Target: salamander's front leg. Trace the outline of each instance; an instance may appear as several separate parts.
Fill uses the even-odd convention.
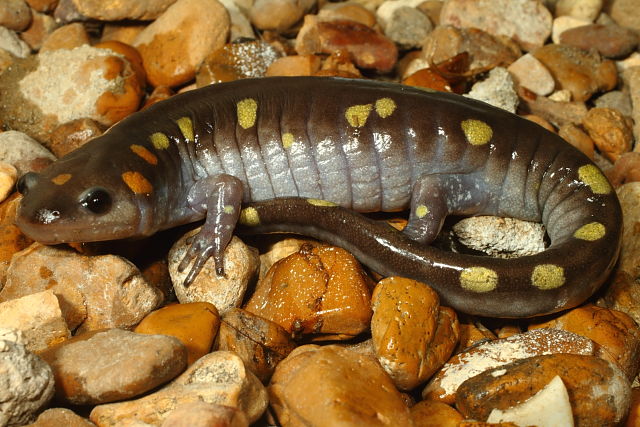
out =
[[[195,212],[206,213],[206,220],[199,233],[193,237],[191,245],[177,269],[182,272],[195,257],[194,263],[184,282],[185,287],[191,284],[207,260],[213,256],[217,275],[224,276],[223,258],[225,249],[230,241],[239,216],[243,193],[242,183],[235,176],[223,174],[208,177],[195,183],[188,193],[188,204]]]

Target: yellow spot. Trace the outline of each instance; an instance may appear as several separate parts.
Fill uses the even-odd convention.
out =
[[[258,212],[255,208],[251,207],[247,207],[249,208],[242,209],[238,221],[241,225],[251,226],[251,227],[260,225],[260,220]]]
[[[153,190],[153,186],[143,175],[138,172],[132,171],[127,171],[129,172],[124,172],[121,176],[126,185],[136,194],[150,194]]]
[[[469,119],[461,122],[461,127],[463,131],[468,142],[473,145],[482,145],[487,143],[491,140],[493,132],[491,127],[483,121],[473,119]]]
[[[366,121],[373,107],[372,104],[363,104],[359,105],[354,105],[348,108],[345,113],[345,117],[349,124],[353,127],[363,127],[366,123]]]
[[[598,194],[609,194],[612,189],[608,181],[599,169],[594,165],[589,164],[582,166],[578,169],[578,175],[580,180],[585,184],[590,187],[593,193]]]
[[[282,136],[282,143],[284,148],[286,149],[290,148],[293,144],[295,140],[293,134],[289,133],[284,133]]]
[[[548,290],[557,288],[561,286],[565,283],[564,269],[559,266],[551,264],[542,264],[535,267],[531,277],[532,285],[542,290]]]
[[[256,100],[251,98],[247,98],[242,100],[237,103],[237,118],[238,122],[242,128],[246,129],[250,128],[255,125],[256,120],[257,116],[257,109],[258,105]]]
[[[180,130],[184,137],[188,141],[193,141],[195,140],[192,120],[188,117],[182,117],[176,121],[177,125],[179,126]]]
[[[605,235],[606,231],[605,226],[598,222],[593,222],[584,225],[574,232],[574,237],[578,239],[589,241],[593,241],[597,240],[601,238]]]
[[[150,135],[150,140],[154,147],[159,150],[167,149],[169,146],[169,141],[168,137],[164,134],[160,132],[157,132]]]
[[[381,118],[385,118],[391,115],[395,111],[396,107],[396,103],[390,98],[382,98],[377,100],[375,104],[375,109],[377,113]]]
[[[429,210],[427,206],[421,204],[416,207],[416,215],[418,218],[422,218],[428,214],[429,212]]]
[[[223,209],[226,214],[230,214],[234,213],[235,209],[233,205],[225,205]]]
[[[337,205],[338,204],[329,201],[318,199],[309,198],[307,201],[310,204],[315,206],[326,207],[336,207]]]
[[[67,173],[63,173],[58,175],[51,180],[54,184],[58,185],[62,185],[66,183],[72,176],[72,175]]]
[[[131,151],[132,151],[148,163],[156,166],[158,162],[158,158],[146,148],[143,146],[134,144],[130,146]]]
[[[482,267],[470,267],[463,270],[460,275],[460,283],[463,288],[475,292],[488,292],[493,290],[497,287],[498,279],[497,273],[493,270]]]

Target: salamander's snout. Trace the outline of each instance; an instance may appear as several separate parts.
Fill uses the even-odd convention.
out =
[[[38,179],[38,174],[32,172],[28,172],[20,177],[16,184],[16,188],[18,192],[24,196],[28,194],[30,190],[34,188],[37,183]]]

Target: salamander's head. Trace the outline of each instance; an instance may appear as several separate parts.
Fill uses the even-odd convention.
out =
[[[145,202],[145,186],[150,183],[138,172],[120,172],[121,165],[116,162],[116,156],[100,156],[90,150],[86,150],[82,147],[57,161],[38,174],[31,172],[22,176],[18,183],[18,191],[23,195],[16,222],[19,228],[28,236],[42,243],[51,244],[70,242],[84,242],[119,239],[141,235],[141,220]]]

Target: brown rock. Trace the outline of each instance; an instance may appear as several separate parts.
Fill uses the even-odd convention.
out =
[[[6,285],[0,292],[0,301],[6,301],[49,289],[53,291],[61,302],[62,312],[71,330],[77,327],[80,332],[113,327],[127,328],[137,324],[145,315],[157,307],[161,302],[161,293],[144,281],[135,266],[122,258],[113,255],[95,256],[83,256],[67,249],[35,244],[15,255],[7,273]]]
[[[389,277],[379,282],[375,288],[372,297],[373,316],[371,320],[371,329],[374,348],[379,362],[400,390],[410,390],[424,382],[447,361],[457,343],[459,336],[459,325],[454,311],[440,306],[437,293],[425,284],[405,278]]]
[[[306,345],[296,349],[283,361],[277,367],[269,387],[269,392],[271,404],[281,425],[286,426],[305,425],[334,425],[338,424],[378,426],[383,425],[410,425],[411,417],[408,409],[393,383],[380,366],[371,358],[334,345],[321,347]]]
[[[142,88],[144,88],[146,84],[146,74],[143,65],[142,57],[136,48],[126,43],[114,40],[109,40],[98,43],[94,45],[95,48],[108,49],[125,57],[131,66],[136,76],[138,85]]]
[[[52,368],[56,382],[56,394],[58,398],[75,405],[107,403],[137,396],[176,377],[186,366],[187,352],[184,346],[175,338],[162,335],[152,335],[138,334],[118,329],[95,331],[78,335],[42,353],[41,356]]]
[[[605,2],[603,11],[609,15],[618,25],[632,29],[636,31],[640,30],[640,12],[636,0],[610,0]]]
[[[189,365],[209,352],[220,325],[220,318],[214,305],[204,302],[196,302],[184,304],[174,304],[164,307],[149,314],[135,327],[134,332],[144,334],[160,334],[175,337],[184,345],[187,350]]]
[[[520,106],[524,108],[529,112],[539,116],[559,127],[565,124],[570,123],[577,125],[581,124],[583,118],[587,113],[587,108],[584,102],[567,102],[555,101],[546,97],[536,96],[521,89],[519,92],[521,102]]]
[[[632,394],[630,408],[624,427],[634,427],[640,424],[640,387],[634,387],[632,390]]]
[[[640,181],[640,153],[636,152],[629,152],[621,155],[616,161],[613,168],[607,171],[607,176],[614,188],[616,188],[625,183],[636,182]]]
[[[43,42],[40,51],[43,52],[51,51],[61,49],[72,49],[80,46],[89,44],[89,36],[82,23],[73,23],[58,28],[50,34]]]
[[[33,241],[23,234],[15,224],[16,213],[21,199],[16,194],[0,204],[0,291],[6,280],[6,272],[13,255],[29,246]]]
[[[48,145],[52,152],[59,158],[78,148],[88,141],[102,134],[105,128],[93,119],[83,118],[70,121],[59,126],[53,131]]]
[[[280,58],[270,64],[265,73],[265,77],[278,76],[309,76],[314,74],[320,69],[321,63],[321,58],[316,55],[294,55]]]
[[[181,405],[198,401],[237,408],[245,414],[250,423],[255,422],[262,414],[268,405],[266,389],[251,372],[246,371],[241,359],[233,353],[224,351],[217,351],[204,356],[192,365],[169,385],[153,393],[135,400],[96,406],[91,412],[90,419],[99,426],[119,426],[141,422],[156,425],[162,424],[173,410]]]
[[[452,92],[449,82],[439,73],[428,68],[423,68],[410,75],[401,82],[405,85],[420,87],[444,92]]]
[[[607,289],[605,295],[598,303],[605,307],[626,313],[628,315],[634,319],[636,323],[640,323],[640,280],[635,280],[627,271],[618,270],[611,284]]]
[[[633,182],[625,184],[618,188],[617,193],[622,208],[623,216],[623,229],[621,253],[618,263],[618,269],[626,272],[634,279],[640,277],[640,238],[638,237],[640,234],[640,183]]]
[[[33,11],[32,14],[32,19],[30,24],[25,31],[20,33],[20,38],[27,43],[32,50],[40,50],[45,39],[55,30],[57,26],[53,18],[49,15]]]
[[[296,346],[286,331],[275,323],[244,310],[240,309],[231,309],[223,316],[217,340],[218,349],[232,351],[241,357],[247,369],[254,373],[260,380],[267,383],[278,363],[286,357]]]
[[[555,82],[548,69],[537,59],[529,53],[528,53],[511,64],[508,68],[509,71],[519,85],[541,96],[549,95],[553,90],[555,86]]]
[[[55,11],[55,16],[57,20],[64,22],[69,22],[73,20],[79,20],[93,19],[103,21],[138,20],[153,20],[159,17],[167,8],[173,4],[176,0],[137,0],[133,2],[117,0],[59,0],[59,4]],[[41,2],[46,0],[36,0]]]
[[[315,6],[316,0],[256,0],[251,7],[249,11],[249,17],[252,24],[259,30],[272,30],[282,32],[290,28]]]
[[[554,354],[533,357],[517,361],[510,364],[488,370],[462,383],[457,392],[456,407],[466,418],[486,420],[491,410],[495,408],[502,410],[506,409],[524,401],[541,389],[556,376],[560,376],[566,387],[569,395],[576,425],[592,425],[596,426],[613,425],[623,420],[630,405],[631,387],[624,374],[614,364],[592,356],[568,354]]]
[[[300,251],[274,264],[267,274],[258,284],[254,293],[246,304],[246,310],[275,322],[294,335],[320,334],[329,335],[334,338],[343,338],[355,336],[367,328],[371,317],[370,296],[367,277],[353,256],[341,248],[327,246],[319,248],[315,247],[303,246]]]
[[[535,123],[550,131],[555,133],[555,129],[554,127],[550,122],[543,118],[534,114],[523,114],[522,117]]]
[[[477,321],[477,319],[468,317],[463,315],[460,320],[459,328],[460,330],[460,336],[457,348],[454,350],[454,354],[456,354],[483,343],[497,339],[496,335],[491,331],[485,327],[482,323]]]
[[[590,158],[594,159],[594,143],[590,136],[572,123],[567,123],[559,127],[558,134],[569,143],[578,149]]]
[[[315,76],[329,76],[351,78],[361,78],[362,75],[351,59],[349,54],[345,51],[340,50],[333,53],[326,57],[322,63],[320,70],[314,73]]]
[[[166,86],[158,86],[153,89],[153,91],[148,97],[145,101],[143,106],[141,110],[146,108],[156,103],[167,99],[174,95],[174,93],[170,87]]]
[[[377,23],[375,14],[362,5],[352,1],[344,1],[346,2],[332,3],[325,3],[319,11],[318,14],[318,18],[322,20],[345,20],[358,22],[369,27],[374,27]]]
[[[0,203],[7,199],[7,197],[15,191],[15,185],[18,178],[17,173],[17,169],[12,165],[6,162],[0,161]]]
[[[264,77],[267,69],[273,62],[282,56],[281,52],[268,43],[260,40],[249,41],[236,43],[229,43],[208,55],[199,67],[196,76],[196,83],[199,88],[210,84],[231,81],[244,78],[249,78]]]
[[[115,22],[105,24],[102,31],[101,42],[112,41],[118,41],[132,46],[135,39],[146,27],[146,25],[142,25],[135,23],[127,23]]]
[[[164,421],[161,427],[248,427],[248,421],[243,412],[236,408],[222,405],[207,403],[199,402],[186,403],[182,404],[172,411]]]
[[[66,408],[52,408],[46,410],[39,415],[35,422],[26,426],[27,427],[58,427],[62,426],[69,427],[95,427],[95,425],[88,420],[76,414],[72,411]]]
[[[31,11],[25,0],[3,0],[0,4],[0,26],[3,26],[11,30],[18,31],[24,30],[31,24]]]
[[[228,14],[223,5],[216,0],[179,0],[137,36],[133,44],[141,54],[149,82],[154,86],[165,85],[173,87],[187,82],[195,77],[197,67],[208,54],[223,46],[228,34],[230,24]]]
[[[625,57],[635,50],[638,44],[638,36],[630,30],[616,25],[608,25],[592,24],[567,30],[561,33],[560,38],[561,43],[577,47],[584,50],[596,49],[602,55],[609,58],[616,58]]]
[[[376,70],[383,73],[391,71],[397,60],[398,54],[395,44],[383,35],[363,24],[353,21],[335,21],[323,22],[313,15],[305,15],[304,23],[297,36],[295,47],[297,53],[301,55],[325,53],[330,54],[339,50],[345,50],[350,54],[355,64],[360,68]]]
[[[633,140],[632,128],[625,118],[619,111],[609,108],[592,108],[583,119],[582,124],[600,151],[605,157],[614,162],[624,153],[630,151]]]
[[[580,49],[571,46],[550,44],[534,50],[532,54],[548,68],[556,80],[557,88],[570,90],[574,101],[587,101],[596,91],[607,91],[613,89],[617,83],[617,73],[614,62],[608,60],[604,60],[597,54],[593,52],[585,52]]]
[[[414,427],[457,427],[464,417],[460,413],[450,406],[441,402],[430,400],[423,400],[411,407],[411,416]]]
[[[58,5],[58,0],[26,0],[26,2],[30,7],[36,11],[41,12],[49,12],[53,10]]]

